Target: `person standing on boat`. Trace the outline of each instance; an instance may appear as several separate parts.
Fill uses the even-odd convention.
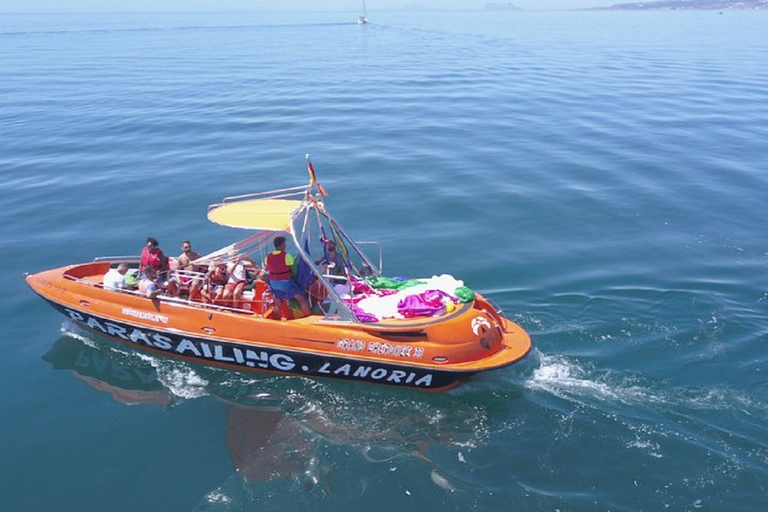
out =
[[[310,309],[307,301],[293,279],[292,268],[294,261],[293,257],[285,251],[286,243],[286,237],[279,236],[274,239],[275,250],[269,254],[265,259],[264,266],[269,278],[269,285],[276,299],[283,301],[293,298],[297,301],[304,316],[310,316]]]

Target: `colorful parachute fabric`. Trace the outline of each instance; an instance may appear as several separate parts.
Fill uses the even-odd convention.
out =
[[[347,301],[356,317],[363,322],[371,322],[391,318],[406,318],[438,316],[454,310],[456,304],[474,300],[475,294],[460,281],[447,274],[426,279],[411,280],[400,278],[389,278],[383,277],[369,278],[364,282],[352,282],[353,295]]]
[[[398,310],[403,317],[407,318],[442,315],[447,311],[447,304],[453,305],[453,298],[444,292],[439,290],[429,290],[423,293],[415,295],[409,295],[405,297],[398,302]]]
[[[426,283],[422,280],[412,280],[404,278],[392,278],[383,276],[381,277],[370,277],[365,280],[372,288],[377,289],[401,290],[403,289]]]

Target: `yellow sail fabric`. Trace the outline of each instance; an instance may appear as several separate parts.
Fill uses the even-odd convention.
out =
[[[208,219],[215,223],[231,227],[259,230],[280,231],[290,232],[292,212],[301,205],[301,201],[284,199],[254,199],[216,205],[210,208],[208,212]]]

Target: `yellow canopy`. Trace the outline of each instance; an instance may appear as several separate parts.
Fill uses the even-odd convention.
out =
[[[291,220],[291,213],[301,205],[301,201],[284,199],[254,199],[229,203],[225,203],[211,207],[208,213],[208,217],[212,222],[226,226],[249,229],[290,232]]]

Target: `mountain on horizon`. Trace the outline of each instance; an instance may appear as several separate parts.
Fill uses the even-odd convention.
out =
[[[511,2],[490,2],[485,4],[484,10],[497,11],[520,11],[524,10],[515,5]]]
[[[660,0],[662,1],[625,3],[616,4],[604,9],[615,10],[761,10],[768,9],[768,0],[740,0],[742,1],[728,0]]]

